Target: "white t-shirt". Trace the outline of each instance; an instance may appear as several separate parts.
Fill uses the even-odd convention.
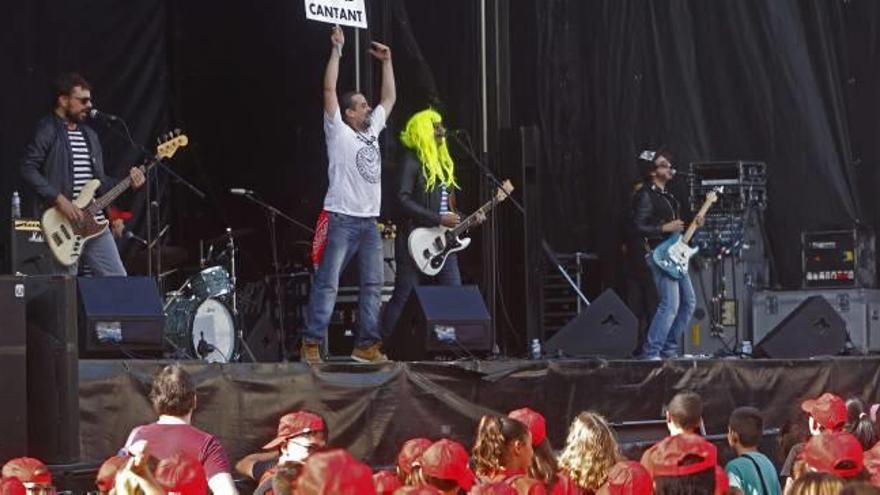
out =
[[[338,108],[332,117],[324,113],[324,127],[329,163],[328,171],[329,185],[323,208],[328,211],[358,217],[379,217],[381,202],[381,159],[378,140],[379,134],[385,126],[386,114],[385,108],[379,105],[372,111],[370,127],[364,132],[357,132],[345,123]]]

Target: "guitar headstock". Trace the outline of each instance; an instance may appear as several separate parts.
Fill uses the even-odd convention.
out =
[[[156,154],[161,158],[172,158],[179,148],[184,147],[188,145],[188,139],[187,135],[182,133],[181,129],[176,129],[172,132],[166,133],[157,139],[157,143]]]
[[[706,194],[706,204],[713,204],[719,199],[719,195],[723,193],[724,187],[722,186],[717,186],[711,191]]]
[[[505,179],[502,184],[497,190],[495,196],[496,201],[502,201],[506,199],[514,189],[514,187],[509,179]]]

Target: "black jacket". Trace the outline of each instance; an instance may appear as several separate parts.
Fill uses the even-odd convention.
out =
[[[435,227],[440,225],[441,219],[439,212],[441,197],[441,189],[439,185],[430,191],[426,191],[425,179],[421,163],[411,151],[405,151],[400,164],[399,180],[396,197],[398,201],[401,227],[407,231],[417,227]],[[454,192],[450,189],[448,198],[450,211],[454,211]]]
[[[73,188],[73,179],[70,143],[66,131],[66,124],[64,120],[53,114],[40,120],[33,137],[28,145],[20,166],[20,173],[24,182],[39,199],[41,210],[52,204],[59,193],[72,200]],[[86,125],[80,124],[78,126],[87,141],[92,163],[94,177],[101,181],[101,192],[108,190],[117,184],[120,180],[107,177],[105,173],[101,146],[95,131]]]
[[[676,219],[682,218],[679,204],[672,194],[667,191],[662,191],[653,184],[646,183],[633,197],[633,224],[636,234],[644,238],[652,249],[660,244],[669,234],[662,232],[662,225]]]

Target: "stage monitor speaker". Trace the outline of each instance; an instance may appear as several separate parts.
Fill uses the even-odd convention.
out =
[[[77,342],[75,277],[60,276],[25,276],[27,344],[27,361],[28,455],[38,458],[48,464],[65,464],[79,461],[78,347]]]
[[[839,354],[845,350],[847,338],[845,321],[823,296],[814,296],[808,298],[794,310],[765,336],[754,348],[754,354],[759,357],[786,359],[796,359]]]
[[[79,337],[81,354],[88,357],[114,356],[118,355],[131,357],[131,353],[160,355],[163,350],[164,322],[163,306],[155,282],[149,277],[79,277],[78,282],[80,301],[79,323],[80,327]]]
[[[613,290],[608,289],[597,298],[579,315],[554,334],[544,345],[545,354],[550,357],[562,356],[577,357],[596,356],[620,358],[628,358],[637,345],[638,331],[638,320],[632,312]]]
[[[25,287],[23,277],[3,276],[0,279],[0,312],[3,316],[2,330],[0,334],[0,374],[5,377],[4,384],[0,389],[0,400],[4,406],[0,410],[0,460],[23,456],[27,451],[27,399],[26,322]]]
[[[388,350],[391,357],[396,360],[424,360],[439,355],[484,355],[492,352],[494,344],[491,328],[491,319],[479,290],[476,286],[416,286],[409,297],[393,334],[389,341]]]

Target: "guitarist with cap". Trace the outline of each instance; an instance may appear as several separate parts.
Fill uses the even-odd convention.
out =
[[[413,228],[444,226],[452,229],[462,221],[457,211],[455,190],[459,188],[455,176],[455,166],[448,149],[441,115],[431,107],[411,115],[399,137],[405,148],[399,170],[396,199],[402,230],[397,233],[395,250],[396,270],[394,291],[385,311],[383,321],[383,338],[387,339],[393,332],[408,298],[414,287],[429,282],[441,285],[456,286],[461,285],[461,277],[456,255],[451,253],[440,271],[433,278],[421,273],[410,255],[407,246],[407,240]],[[478,224],[485,219],[485,215],[480,214]]]
[[[667,189],[667,185],[676,174],[670,159],[672,153],[662,148],[656,151],[644,151],[639,156],[639,167],[645,182],[644,186],[637,192],[633,200],[633,221],[636,232],[645,239],[648,250],[652,251],[674,234],[682,232],[685,228],[679,203]],[[640,358],[648,360],[658,360],[677,357],[679,341],[694,312],[696,301],[693,285],[687,273],[677,280],[665,272],[657,265],[650,254],[645,258],[656,286],[659,302],[654,316],[649,327]],[[696,226],[702,226],[704,218],[698,215],[695,219]]]
[[[90,84],[77,73],[61,74],[53,83],[52,112],[38,123],[33,137],[27,147],[20,169],[22,178],[39,200],[43,207],[55,207],[74,224],[81,222],[89,213],[75,206],[71,200],[78,196],[87,182],[93,179],[100,179],[102,191],[110,188],[119,181],[105,176],[101,144],[94,130],[83,124],[93,107]],[[127,276],[112,234],[108,228],[83,247],[82,258],[97,276]],[[139,168],[132,167],[129,174],[133,188],[138,189],[145,181],[145,176]],[[68,267],[56,262],[56,273],[76,275],[78,267],[76,262]],[[96,214],[97,220],[103,220],[103,212]]]

